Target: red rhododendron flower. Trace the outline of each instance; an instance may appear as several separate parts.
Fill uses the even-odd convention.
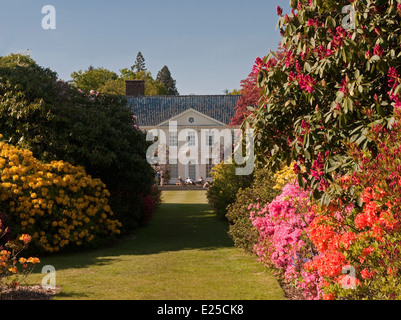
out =
[[[388,73],[389,80],[388,81],[389,87],[393,88],[394,90],[400,83],[400,76],[396,69],[397,68],[390,67]]]
[[[348,250],[354,241],[357,237],[357,235],[353,232],[347,232],[341,236],[341,242],[343,245],[345,250]]]
[[[319,27],[318,26],[319,21],[318,18],[314,18],[316,19],[309,19],[307,23],[308,26],[313,26],[315,28]]]
[[[382,57],[384,53],[382,47],[378,44],[377,43],[374,47],[373,54],[375,55],[379,55],[377,56]]]
[[[256,74],[260,72],[260,70],[264,69],[266,66],[266,65],[260,57],[257,57],[255,61],[255,66],[254,64],[252,71]]]
[[[291,51],[287,51],[285,57],[285,65],[286,67],[290,67],[294,64],[295,60],[295,53],[294,55]]]
[[[299,78],[299,84],[301,89],[309,93],[313,93],[315,91],[314,86],[316,83],[316,82],[311,76],[307,75],[300,75]]]

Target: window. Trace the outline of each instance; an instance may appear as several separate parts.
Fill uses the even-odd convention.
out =
[[[188,146],[196,146],[195,136],[195,132],[191,131],[188,132],[187,140]]]
[[[214,143],[214,135],[210,133],[206,133],[206,146],[211,147],[213,147]]]
[[[170,177],[174,179],[174,178],[178,178],[178,164],[170,164]]]
[[[211,172],[214,166],[213,161],[213,160],[214,159],[210,158],[209,157],[208,162],[206,165],[206,175],[207,177],[211,177]]]
[[[178,146],[178,133],[176,132],[170,132],[169,135],[169,146],[171,147]]]
[[[193,117],[189,117],[188,120],[188,122],[192,124],[193,122],[194,124],[195,119]]]

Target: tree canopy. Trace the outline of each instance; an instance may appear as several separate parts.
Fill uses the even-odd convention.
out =
[[[115,72],[102,67],[95,68],[91,66],[85,71],[81,70],[71,73],[71,79],[70,83],[76,88],[86,93],[95,92],[114,95],[125,95],[126,89],[125,80],[145,80],[145,95],[149,96],[164,95],[178,95],[178,92],[176,88],[176,81],[171,77],[171,73],[166,66],[159,72],[157,77],[155,80],[150,72],[145,68],[144,59],[141,53],[139,51],[137,61],[131,68],[123,68],[119,70],[119,74]]]
[[[57,74],[49,69],[41,67],[29,56],[12,54],[6,57],[0,57],[0,131],[8,143],[31,150],[35,157],[45,162],[60,160],[84,167],[87,173],[105,183],[112,196],[112,206],[116,214],[126,216],[128,220],[121,218],[131,224],[138,220],[133,215],[138,212],[138,197],[142,194],[149,194],[153,183],[154,171],[146,160],[146,151],[150,144],[146,140],[146,134],[137,129],[136,120],[124,97],[94,92],[86,93],[57,78]],[[88,74],[92,74],[97,69],[91,69]]]
[[[177,81],[172,78],[171,73],[167,66],[165,66],[158,72],[156,80],[158,81],[166,87],[168,91],[168,95],[179,95],[178,91],[176,87],[176,82]]]

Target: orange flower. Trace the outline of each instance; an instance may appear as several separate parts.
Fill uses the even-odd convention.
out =
[[[361,271],[361,275],[363,279],[368,279],[372,278],[375,274],[376,273],[375,271],[369,272],[366,268]]]
[[[16,267],[12,267],[8,269],[9,271],[15,274],[16,273],[18,273],[18,269]]]
[[[27,261],[27,259],[22,257],[19,259],[19,261],[22,265],[23,264]]]
[[[324,294],[323,299],[324,300],[334,300],[334,298],[333,294],[329,293],[331,294]]]
[[[31,258],[28,258],[27,262],[30,263],[35,264],[40,263],[40,260],[38,258],[34,257],[29,257]]]
[[[27,244],[31,241],[31,237],[27,234],[24,234],[18,239],[24,242],[26,244]]]

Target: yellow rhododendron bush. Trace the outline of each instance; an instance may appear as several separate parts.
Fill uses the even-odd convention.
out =
[[[84,172],[83,167],[77,166],[61,161],[54,161],[48,164],[42,163],[32,156],[29,150],[20,149],[0,141],[0,210],[7,215],[7,224],[11,231],[11,235],[17,235],[23,233],[30,234],[32,238],[31,246],[46,252],[56,252],[66,247],[86,245],[104,241],[120,233],[121,222],[113,218],[113,213],[108,203],[109,192],[101,180],[92,178]]]

